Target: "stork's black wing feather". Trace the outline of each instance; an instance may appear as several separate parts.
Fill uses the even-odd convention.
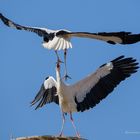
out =
[[[39,102],[35,109],[37,109],[45,105],[46,104],[53,102],[56,102],[54,103],[59,104],[59,100],[57,94],[57,90],[55,86],[54,87],[54,82],[56,82],[51,79],[53,78],[48,78],[46,83],[50,85],[51,85],[51,87],[45,88],[44,84],[43,83],[39,91],[32,102],[31,101],[31,105],[35,105],[38,101]]]
[[[101,32],[97,33],[83,32],[74,32],[66,33],[72,36],[80,37],[89,38],[95,39],[99,40],[104,41],[110,44],[114,44],[113,45],[118,43],[119,44],[132,44],[136,43],[140,41],[140,34],[133,34],[130,32],[120,31],[122,32]]]
[[[15,29],[21,30],[25,30],[36,33],[37,34],[42,37],[47,37],[49,34],[46,32],[47,31],[41,28],[39,28],[24,26],[20,25],[15,23],[9,19],[4,16],[0,13],[0,18],[3,22],[4,24],[10,27],[17,28]]]

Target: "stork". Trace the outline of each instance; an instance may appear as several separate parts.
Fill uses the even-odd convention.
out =
[[[138,66],[138,62],[137,64],[136,60],[131,57],[126,58],[123,56],[121,56],[113,60],[108,63],[104,64],[97,69],[96,72],[93,73],[78,82],[74,84],[70,85],[65,84],[63,78],[61,78],[60,71],[60,63],[58,60],[56,67],[56,80],[51,76],[47,77],[41,87],[38,93],[35,97],[31,104],[32,105],[36,104],[38,101],[38,104],[35,109],[42,108],[45,104],[53,102],[59,105],[62,112],[63,120],[60,136],[62,137],[65,120],[65,113],[69,113],[72,124],[76,132],[77,137],[81,137],[77,130],[73,120],[72,113],[75,112],[82,112],[91,108],[92,108],[108,95],[108,94],[112,92],[117,85],[122,81],[131,76],[131,74],[135,73],[139,67]]]
[[[6,25],[13,28],[20,30],[25,30],[36,33],[37,34],[41,37],[43,38],[43,47],[49,49],[54,49],[58,60],[61,62],[62,62],[59,57],[57,51],[58,50],[64,50],[64,55],[65,73],[65,79],[70,78],[67,73],[66,61],[67,49],[72,48],[72,43],[71,45],[70,39],[73,37],[78,37],[95,39],[107,42],[107,43],[112,44],[132,44],[140,41],[140,34],[133,34],[130,32],[123,32],[125,31],[117,32],[101,32],[97,33],[83,32],[72,32],[64,29],[56,30],[52,30],[45,28],[32,27],[24,26],[17,24],[7,18],[0,13],[0,18],[3,22]]]

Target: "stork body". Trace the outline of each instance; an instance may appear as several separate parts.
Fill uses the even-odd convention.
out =
[[[56,71],[57,87],[57,94],[59,101],[59,102],[62,112],[66,113],[75,112],[77,111],[76,106],[76,104],[73,98],[73,94],[71,92],[71,87],[67,85],[63,82],[63,79],[61,79],[60,70],[60,65],[61,64],[57,63]]]
[[[39,36],[43,38],[43,44],[44,48],[51,49],[55,50],[55,51],[57,55],[57,59],[61,62],[57,53],[57,50],[64,50],[64,54],[65,70],[65,76],[66,78],[70,76],[67,75],[66,63],[66,59],[67,49],[72,48],[72,44],[71,44],[70,40],[72,37],[76,37],[89,38],[104,41],[110,44],[123,44],[123,45],[127,44],[131,44],[136,43],[140,41],[140,34],[133,34],[130,32],[120,31],[122,32],[102,32],[98,33],[82,32],[72,32],[64,29],[56,30],[51,30],[46,28],[34,27],[23,26],[15,23],[4,16],[0,12],[0,18],[4,24],[10,27],[14,28],[18,30],[24,30],[38,34]]]
[[[58,61],[56,68],[56,82],[54,78],[50,76],[46,78],[40,89],[38,93],[34,99],[31,103],[32,106],[38,102],[39,102],[36,108],[37,109],[43,106],[47,103],[55,102],[56,103],[60,106],[62,113],[63,118],[63,122],[61,131],[60,135],[62,135],[65,121],[65,117],[64,113],[68,113],[70,114],[70,118],[72,122],[74,128],[78,137],[80,137],[79,133],[78,133],[73,121],[72,114],[73,112],[77,112],[81,111],[82,112],[91,108],[95,106],[110,93],[114,90],[114,89],[120,82],[124,80],[132,74],[136,72],[137,72],[138,67],[139,69],[138,64],[135,59],[131,58],[124,58],[124,56],[121,56],[117,58],[108,63],[105,64],[99,67],[96,72],[93,73],[76,83],[72,85],[69,85],[65,84],[60,74],[60,64]]]

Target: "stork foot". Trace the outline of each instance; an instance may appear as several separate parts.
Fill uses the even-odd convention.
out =
[[[61,133],[57,136],[61,137],[64,137],[63,133]]]
[[[69,75],[65,74],[64,77],[65,81],[68,79],[72,79]]]
[[[80,135],[77,131],[77,134],[76,134],[79,139],[80,137]]]

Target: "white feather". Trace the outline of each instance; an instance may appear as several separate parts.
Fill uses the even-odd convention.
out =
[[[45,89],[49,89],[55,86],[56,88],[56,80],[52,77],[51,76],[46,80],[44,81],[44,85]]]
[[[50,42],[45,42],[43,43],[43,47],[49,49],[54,49],[54,51],[56,47],[59,42],[59,38],[58,37],[54,37],[54,39],[49,41]]]
[[[59,37],[58,39],[58,42],[55,47],[55,50],[58,50],[60,46],[61,42]]]
[[[63,49],[63,40],[65,39],[60,38],[59,50],[62,49]]]
[[[49,48],[54,49],[55,49],[57,45],[59,42],[59,38],[58,37],[54,37],[54,39],[50,41],[49,46]]]
[[[97,83],[100,79],[101,78],[105,76],[111,72],[109,71],[113,68],[113,64],[111,62],[106,65],[100,68],[94,73],[90,75],[84,79],[80,81],[73,85],[71,85],[71,89],[73,89],[73,92],[71,93],[75,94],[72,96],[76,96],[78,101],[78,102],[82,102],[84,99],[87,93],[89,93],[92,87],[97,84]]]
[[[48,33],[54,33],[55,31],[56,30],[51,30],[46,28],[42,28],[34,27],[33,28],[44,30]]]
[[[63,50],[67,49],[66,48],[66,40],[64,40],[63,45]]]
[[[72,44],[73,43],[69,42],[69,48],[72,48]]]
[[[64,46],[65,42],[64,44],[65,40],[63,38],[62,43],[62,48],[64,51],[65,48],[65,44]]]
[[[66,41],[66,49],[70,48],[69,47],[69,43],[70,42]]]

